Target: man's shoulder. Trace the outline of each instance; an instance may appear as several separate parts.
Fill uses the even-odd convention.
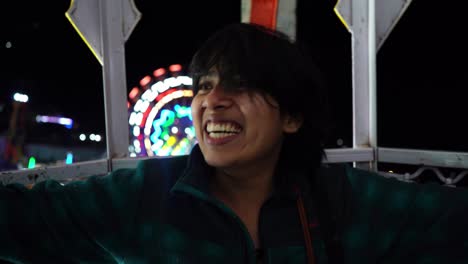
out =
[[[151,171],[156,168],[163,169],[171,169],[174,167],[184,167],[187,163],[189,156],[187,155],[182,155],[180,156],[156,157],[145,159],[138,162],[137,169],[146,171],[150,170]]]
[[[375,171],[358,168],[346,163],[331,163],[327,164],[323,164],[317,171],[317,176],[319,180],[324,181],[346,181],[353,182],[359,180],[367,180],[370,178],[385,178],[384,176]]]
[[[316,180],[320,182],[325,182],[332,183],[332,184],[337,181],[341,181],[346,180],[347,176],[353,168],[347,164],[343,163],[326,163],[328,164],[323,164],[317,169],[316,174]]]
[[[141,174],[146,177],[157,178],[165,178],[169,177],[172,178],[176,178],[180,177],[183,173],[186,167],[188,160],[189,155],[181,155],[183,156],[159,157],[155,158],[151,158],[139,161],[137,166],[136,173]]]

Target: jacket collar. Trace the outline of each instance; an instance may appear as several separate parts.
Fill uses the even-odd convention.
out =
[[[198,193],[198,196],[210,196],[210,178],[214,176],[214,167],[207,164],[197,143],[193,148],[189,156],[186,168],[181,178],[176,183],[171,190],[172,193],[180,191],[194,194],[194,192]],[[313,177],[307,173],[308,169],[291,168],[285,164],[279,164],[274,177],[274,189],[272,194],[272,198],[283,198],[296,200],[299,192],[309,191],[308,190],[307,186],[311,184],[307,177]]]
[[[171,192],[182,191],[186,191],[188,187],[193,188],[200,192],[204,194],[210,194],[210,179],[214,173],[214,168],[207,164],[199,147],[197,143],[193,148],[189,156],[185,170],[182,176],[176,183],[171,190]]]

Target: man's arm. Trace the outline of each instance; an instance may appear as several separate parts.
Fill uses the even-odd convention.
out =
[[[343,241],[346,255],[353,258],[362,258],[365,264],[369,260],[375,263],[468,263],[468,189],[447,187],[432,183],[428,184],[408,183],[391,178],[387,178],[368,171],[347,167],[346,172],[351,188],[347,196],[343,197],[351,202],[346,210],[349,216],[343,235]]]
[[[94,176],[84,181],[78,181],[63,185],[55,181],[46,181],[37,184],[30,190],[19,184],[12,184],[5,186],[0,186],[0,259],[30,263],[69,263],[73,260],[79,260],[83,263],[90,262],[98,263],[115,262],[120,256],[114,254],[131,236],[139,201],[139,192],[143,180],[141,174],[138,178],[133,169],[122,169],[105,176]]]

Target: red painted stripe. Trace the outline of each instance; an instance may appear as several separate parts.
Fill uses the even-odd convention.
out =
[[[314,222],[310,222],[309,225],[310,228],[317,228],[319,225],[317,221],[312,221]]]
[[[262,25],[272,29],[276,29],[277,12],[278,4],[278,0],[251,0],[251,11],[250,22],[253,23]]]
[[[301,194],[299,194],[297,201],[297,206],[299,213],[301,223],[304,235],[305,244],[306,248],[307,260],[307,264],[315,264],[315,258],[314,254],[312,241],[307,219],[307,215],[305,211],[303,199]]]

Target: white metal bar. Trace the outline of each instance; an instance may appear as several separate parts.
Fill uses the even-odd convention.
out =
[[[48,179],[53,179],[61,181],[67,180],[71,180],[82,177],[86,177],[108,173],[107,166],[107,159],[84,162],[69,165],[51,166],[27,170],[8,171],[0,172],[0,182],[4,184],[15,183],[29,184],[39,182]],[[440,167],[461,168],[468,168],[468,153],[460,152],[454,152],[422,150],[383,148],[378,148],[379,154],[379,162],[421,165]],[[371,148],[360,148],[358,149],[349,148],[345,149],[325,149],[327,158],[323,160],[326,163],[355,162],[369,162],[374,161],[374,150]],[[139,161],[162,157],[145,157],[143,158],[117,158],[112,160],[112,166],[114,170],[121,168],[135,168]]]
[[[330,163],[351,162],[370,162],[374,161],[374,150],[371,148],[360,148],[356,149],[350,148],[342,148],[338,149],[325,149],[327,158],[323,160],[326,163]]]
[[[393,29],[397,24],[413,0],[394,0],[390,1],[386,0],[375,0],[376,10],[376,47],[378,51],[381,48]]]
[[[277,19],[276,25],[276,29],[285,33],[293,40],[297,39],[296,38],[296,29],[297,27],[296,16],[297,0],[278,0]]]
[[[9,171],[4,171],[0,172],[0,183],[4,184],[17,183],[26,185],[33,184],[46,180],[51,179],[59,181],[68,181],[94,175],[102,175],[108,173],[108,159],[102,159],[98,160],[83,162],[79,162],[74,164],[66,165],[49,166],[32,169]]]
[[[112,162],[112,166],[113,170],[115,170],[123,168],[136,168],[139,161],[150,159],[156,159],[161,157],[143,157],[141,158],[125,158],[113,159]]]
[[[125,55],[125,41],[122,10],[122,1],[108,0],[101,0],[101,21],[103,48],[103,78],[106,124],[107,155],[109,159],[127,157],[128,155],[129,138],[128,121],[128,114],[126,106],[126,78]]]
[[[83,40],[90,49],[90,50],[102,66],[102,36],[100,24],[100,1],[92,0],[72,0],[69,8],[65,14],[67,18]]]
[[[389,148],[378,148],[378,154],[379,162],[383,162],[405,164],[424,165],[438,167],[463,168],[468,168],[468,152],[455,152],[443,151],[423,150],[405,149]]]
[[[352,162],[370,162],[374,161],[374,150],[371,148],[361,148],[357,149],[349,148],[339,148],[335,149],[325,149],[326,156],[323,160],[324,163],[329,163]],[[143,160],[159,158],[168,158],[166,157],[145,157],[141,158],[121,158],[112,160],[112,165],[113,169],[126,168],[135,168],[140,161]]]
[[[352,24],[351,28],[352,38],[352,82],[353,92],[353,148],[365,148],[370,147],[374,149],[377,145],[376,120],[376,102],[375,63],[376,59],[375,46],[375,5],[374,0],[352,0],[351,13]],[[374,162],[357,162],[354,166],[366,169],[377,170],[375,159]]]
[[[341,148],[337,149],[326,149],[325,151],[327,157],[322,161],[325,163],[355,162],[370,162],[374,160],[374,150],[371,148],[361,148],[357,149],[347,148]],[[112,165],[113,169],[126,168],[135,168],[140,160],[144,160],[158,158],[167,158],[165,157],[146,157],[142,158],[128,158],[112,159]]]
[[[370,147],[375,148],[378,146],[377,143],[377,93],[376,76],[377,72],[376,69],[377,63],[376,56],[377,58],[376,41],[376,9],[375,0],[368,0],[369,8],[368,15],[369,13],[368,28],[368,68],[369,68],[367,76],[368,76],[369,90],[368,106],[369,116],[369,143]],[[374,170],[377,170],[376,163],[375,161],[374,166]]]
[[[241,22],[245,23],[249,23],[250,22],[251,12],[251,0],[241,0]]]

